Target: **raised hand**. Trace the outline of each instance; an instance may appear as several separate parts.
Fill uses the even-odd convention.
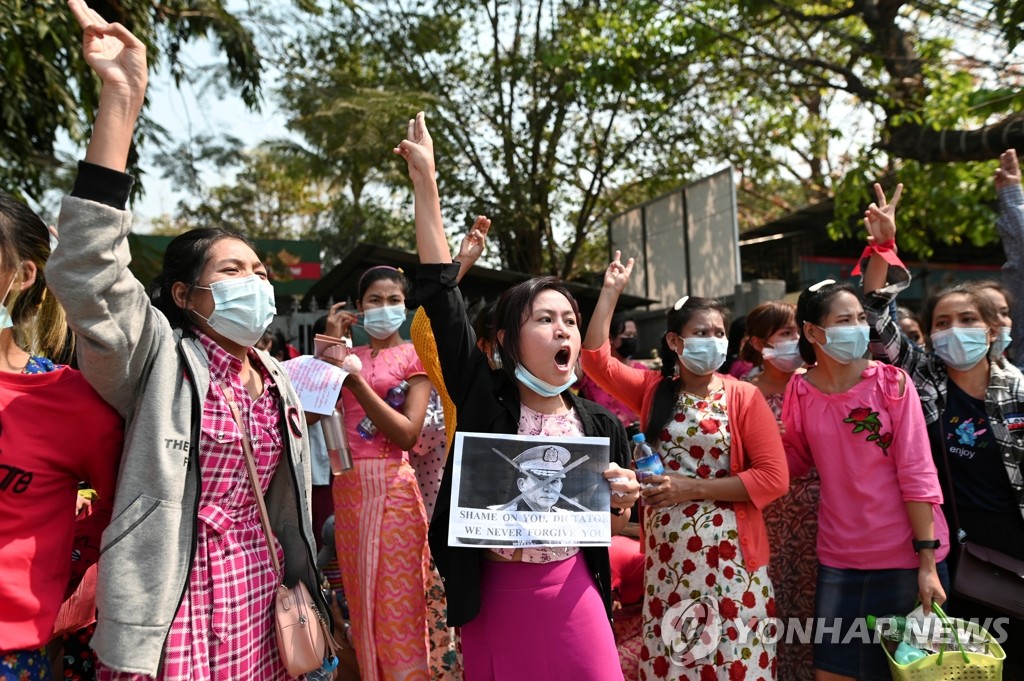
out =
[[[903,192],[903,183],[898,184],[890,201],[886,199],[885,193],[880,184],[874,183],[874,189],[876,196],[876,203],[872,203],[865,212],[864,222],[869,235],[868,242],[874,244],[882,244],[890,242],[895,238],[896,231],[895,216],[897,207]]]
[[[635,262],[634,258],[629,258],[625,266],[621,261],[621,251],[617,250],[613,259],[607,268],[603,283],[603,287],[612,289],[617,293],[621,293],[624,289],[627,283]]]
[[[328,312],[325,331],[325,334],[337,338],[342,338],[349,337],[351,327],[358,319],[356,314],[343,309],[347,302],[341,302],[333,304]]]
[[[477,216],[470,231],[462,240],[457,258],[460,263],[474,264],[484,252],[486,245],[486,240],[492,221],[484,216]]]
[[[425,180],[435,181],[435,170],[433,144],[425,123],[425,117],[423,112],[419,112],[414,119],[409,120],[406,139],[402,140],[393,151],[401,156],[407,161],[410,177],[415,185]]]
[[[995,173],[995,186],[997,190],[1007,187],[1021,184],[1021,173],[1015,149],[1011,148],[1002,153],[1000,157],[1000,166]]]
[[[125,97],[128,104],[141,109],[148,79],[146,49],[145,45],[121,24],[107,22],[83,0],[69,0],[68,6],[83,30],[83,50],[86,61],[102,80],[104,90]]]

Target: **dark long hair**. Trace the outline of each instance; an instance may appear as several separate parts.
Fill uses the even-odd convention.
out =
[[[661,360],[662,379],[657,386],[646,428],[644,432],[648,442],[655,443],[665,423],[672,417],[676,399],[676,371],[678,356],[666,341],[668,333],[680,334],[694,314],[705,311],[716,312],[721,315],[725,327],[729,324],[727,308],[718,300],[691,296],[677,309],[673,308],[668,311],[666,333],[662,336],[658,352]]]
[[[577,302],[562,281],[551,276],[533,278],[507,289],[499,298],[494,308],[494,339],[497,340],[498,332],[504,332],[503,340],[498,345],[503,368],[513,379],[516,368],[522,363],[519,346],[522,326],[530,315],[533,303],[537,296],[544,291],[551,290],[563,295],[568,300],[579,324],[580,316]]]
[[[173,285],[178,282],[185,283],[190,289],[197,285],[199,278],[208,259],[210,250],[214,244],[223,239],[235,239],[245,244],[256,252],[254,244],[240,234],[232,230],[219,227],[194,229],[175,237],[170,243],[165,251],[162,270],[147,287],[147,292],[154,307],[161,311],[168,320],[172,328],[182,329],[187,335],[191,335],[192,321],[185,310],[175,303],[172,292]]]
[[[927,341],[927,347],[931,349],[931,335],[935,308],[942,299],[951,295],[964,295],[976,306],[983,321],[993,330],[998,329],[1001,325],[998,310],[993,302],[981,292],[985,288],[995,288],[990,286],[980,286],[973,282],[958,282],[941,289],[926,300],[921,309],[920,322]]]

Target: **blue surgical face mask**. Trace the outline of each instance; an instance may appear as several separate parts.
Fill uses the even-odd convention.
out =
[[[692,337],[683,339],[684,346],[683,352],[679,354],[680,359],[686,369],[695,374],[701,376],[711,374],[723,364],[727,356],[728,342],[726,338],[709,338]]]
[[[405,320],[406,316],[406,308],[402,305],[387,306],[364,309],[363,314],[363,327],[370,336],[377,340],[385,340],[397,332]]]
[[[12,288],[17,276],[14,276],[2,298],[0,298],[0,330],[9,328],[13,328],[14,324],[8,308],[6,304],[6,300]]]
[[[818,346],[833,359],[842,364],[848,364],[857,359],[862,359],[868,349],[869,335],[869,329],[867,325],[859,325],[853,326],[846,325],[842,326],[822,327],[826,334],[826,343]]]
[[[966,371],[977,365],[989,352],[988,327],[952,327],[931,334],[931,341],[934,352],[947,366],[960,371]]]
[[[1002,326],[999,329],[995,339],[992,343],[991,350],[993,357],[997,357],[1002,356],[1010,344],[1012,339],[1012,327]]]
[[[252,346],[259,340],[276,315],[273,286],[266,280],[254,274],[241,278],[232,278],[214,282],[208,287],[198,286],[194,288],[210,290],[214,300],[214,311],[206,321],[213,330],[224,337],[242,346]]]
[[[559,395],[573,385],[578,380],[574,372],[570,377],[565,383],[560,386],[554,386],[536,377],[520,363],[515,370],[515,376],[519,382],[536,393],[545,397],[553,397]]]
[[[762,353],[762,357],[780,371],[784,373],[792,373],[804,365],[804,361],[800,354],[798,346],[799,340],[788,340],[775,343],[773,347],[765,347]]]

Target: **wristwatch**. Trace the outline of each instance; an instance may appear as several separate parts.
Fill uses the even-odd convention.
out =
[[[620,516],[624,514],[624,509],[615,507],[611,507],[611,513],[616,516]]]
[[[938,549],[942,543],[938,539],[924,540],[920,540],[914,539],[912,543],[915,553],[919,553],[923,549]]]

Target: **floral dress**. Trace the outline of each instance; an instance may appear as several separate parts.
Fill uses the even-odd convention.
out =
[[[775,615],[774,593],[765,567],[748,572],[740,546],[736,513],[730,501],[691,501],[666,509],[649,509],[645,515],[646,551],[646,588],[643,619],[643,645],[640,655],[640,680],[679,679],[738,681],[775,679],[775,643],[762,640],[757,623]],[[664,427],[656,447],[669,472],[707,479],[729,476],[730,431],[724,388],[705,398],[684,392],[678,398],[674,418]],[[686,628],[679,619],[696,615],[700,621],[695,631]],[[694,609],[692,602],[702,598],[716,616]]]

